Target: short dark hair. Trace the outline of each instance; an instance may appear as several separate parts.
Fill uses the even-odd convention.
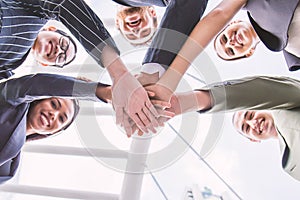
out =
[[[79,112],[80,108],[78,100],[74,99],[71,99],[73,103],[74,109],[74,114],[70,122],[61,129],[58,131],[54,133],[50,134],[40,134],[36,133],[26,136],[26,142],[37,140],[43,139],[51,136],[55,136],[61,133],[62,133],[62,131],[67,129],[73,122],[77,116]],[[31,104],[33,103],[35,104],[39,102],[40,101],[45,100],[43,99],[39,100],[37,100],[32,102]]]

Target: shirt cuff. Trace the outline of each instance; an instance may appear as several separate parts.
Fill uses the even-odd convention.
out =
[[[149,74],[153,74],[157,72],[159,72],[159,77],[160,77],[164,74],[165,70],[160,64],[156,63],[146,63],[142,65],[141,73],[142,72]]]

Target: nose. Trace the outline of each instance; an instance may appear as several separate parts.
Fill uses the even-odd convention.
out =
[[[54,110],[49,112],[50,120],[52,122],[56,120],[59,114],[59,111],[58,110]]]
[[[55,55],[58,56],[59,54],[64,52],[61,48],[59,44],[57,44],[55,48]]]
[[[258,121],[255,119],[250,119],[252,120],[247,120],[246,122],[252,129],[257,130],[258,126]]]
[[[235,36],[233,33],[229,39],[229,43],[232,47],[233,46],[236,44],[235,38]]]
[[[138,36],[140,29],[139,27],[136,27],[132,29],[132,32],[137,36]]]

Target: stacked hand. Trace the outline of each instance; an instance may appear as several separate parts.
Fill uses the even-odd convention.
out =
[[[157,82],[159,78],[158,73],[152,74],[147,74],[142,72],[142,73],[136,76],[137,80],[144,86],[147,91],[152,104],[154,105],[158,115],[156,118],[159,126],[163,126],[166,121],[173,117],[174,117],[174,112],[170,111],[171,110],[166,110],[166,108],[170,108],[171,104],[169,102],[169,97],[173,94],[168,90],[164,90],[165,88],[157,84]],[[129,119],[129,123],[126,124],[132,128],[127,128],[126,132],[129,137],[137,131],[138,135],[142,135],[144,131],[138,127],[138,125],[134,123],[134,121]],[[155,133],[157,131],[155,130],[151,132]],[[132,132],[127,132],[130,131]]]
[[[116,112],[116,123],[122,126],[125,130],[129,137],[132,133],[132,124],[130,124],[130,119],[134,120],[133,121],[140,130],[147,133],[150,129],[154,134],[156,132],[155,128],[159,126],[158,117],[162,115],[162,113],[159,114],[154,106],[149,99],[148,95],[153,96],[154,94],[145,90],[135,77],[133,77],[129,72],[125,72],[119,79],[115,80],[112,89],[112,103],[114,108]],[[163,101],[158,100],[155,102],[161,106],[168,106],[169,104]]]

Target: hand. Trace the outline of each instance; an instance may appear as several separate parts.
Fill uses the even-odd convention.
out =
[[[83,76],[78,76],[76,79],[87,82],[94,82],[92,80],[87,78]]]
[[[142,72],[141,73],[135,76],[142,86],[144,86],[144,87],[149,85],[154,84],[159,80],[159,74],[158,72],[151,74],[146,73]]]
[[[125,72],[119,79],[115,79],[112,89],[112,103],[114,108],[116,112],[116,123],[122,126],[127,127],[128,123],[128,119],[125,114],[127,113],[130,118],[136,123],[138,128],[144,132],[148,132],[148,129],[155,132],[155,127],[159,126],[157,119],[156,119],[159,115],[155,108],[150,101],[147,93],[138,81],[129,72]]]
[[[163,107],[159,105],[155,105],[155,107],[157,110],[159,114],[158,121],[160,126],[164,126],[164,123],[176,115],[173,112],[165,110],[164,109]],[[134,120],[129,120],[129,123],[131,127],[128,129],[126,129],[131,131],[132,132],[127,132],[127,136],[129,137],[137,132],[138,135],[141,136],[143,135],[143,131],[141,131],[133,121]]]
[[[173,93],[173,91],[163,85],[162,85],[158,83],[156,83],[156,84],[145,87],[145,89],[149,92],[151,92],[155,94],[155,95],[151,96],[150,95],[151,99],[164,101],[166,102],[170,102],[171,97]]]

